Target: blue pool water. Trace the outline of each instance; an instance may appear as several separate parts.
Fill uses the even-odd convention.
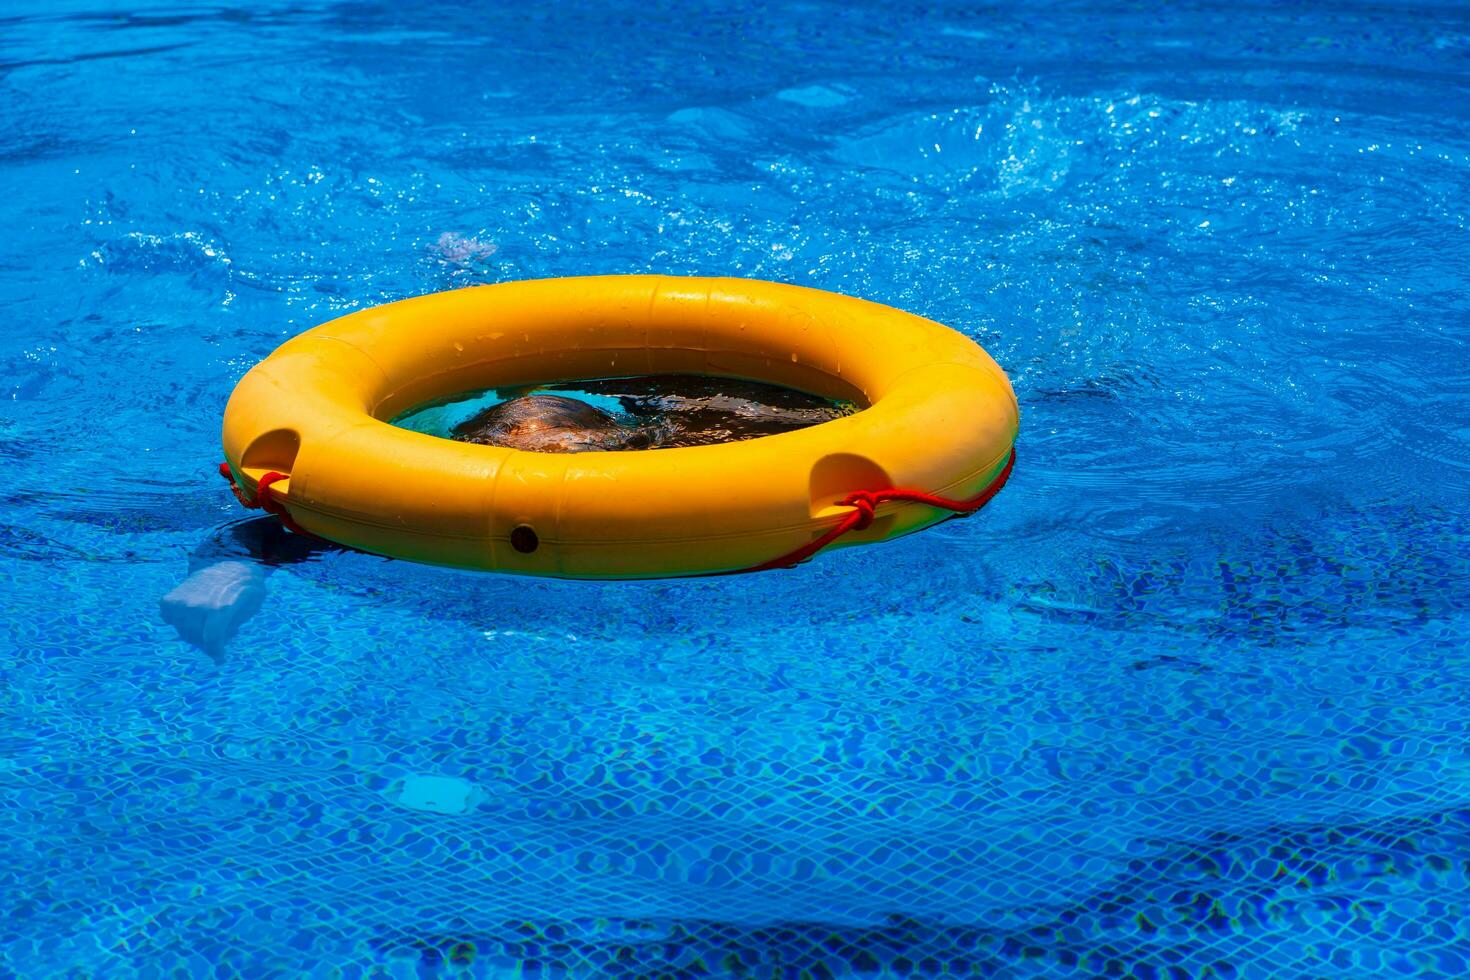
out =
[[[0,644],[0,976],[1296,977],[1465,976],[1470,951],[1470,19],[1464,5],[1204,3],[800,4],[431,4],[265,0],[246,7],[9,0],[0,11]],[[1011,374],[1023,412],[1019,467],[986,513],[886,545],[833,553],[792,572],[712,580],[593,585],[458,573],[284,541],[249,523],[214,472],[223,404],[240,374],[293,332],[366,305],[480,281],[646,271],[763,277],[856,294],[947,322],[984,344]],[[232,555],[261,610],[210,656],[160,616],[160,599],[219,554]]]

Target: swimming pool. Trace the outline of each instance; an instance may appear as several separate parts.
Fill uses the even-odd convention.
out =
[[[1094,3],[892,6],[589,4],[552,8],[309,2],[178,8],[24,1],[8,5],[0,32],[0,468],[7,492],[0,543],[0,975],[343,976],[1462,976],[1470,969],[1470,618],[1470,149],[1470,13],[1457,6],[1183,4],[1166,13]],[[974,336],[1009,370],[1023,409],[1019,467],[984,514],[880,547],[838,551],[792,572],[700,581],[588,584],[465,574],[261,539],[262,608],[216,658],[180,641],[158,604],[243,517],[214,470],[223,402],[242,372],[293,332],[364,305],[482,281],[644,271],[754,276],[851,293],[929,316]]]

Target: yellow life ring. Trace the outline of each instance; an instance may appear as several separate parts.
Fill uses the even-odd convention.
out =
[[[450,566],[578,578],[661,577],[746,569],[806,550],[849,528],[841,544],[884,541],[949,516],[927,503],[868,496],[865,513],[855,519],[852,492],[903,489],[950,498],[969,498],[1004,481],[1018,427],[1018,405],[1003,371],[977,344],[945,326],[886,306],[808,288],[739,279],[639,275],[556,279],[473,287],[401,301],[347,315],[292,338],[245,375],[231,395],[222,426],[227,473],[246,504],[266,503],[289,524],[332,541],[379,554]],[[473,389],[651,374],[699,374],[758,380],[859,404],[857,413],[797,431],[719,445],[636,451],[552,454],[457,442],[397,427],[384,421],[416,406]]]

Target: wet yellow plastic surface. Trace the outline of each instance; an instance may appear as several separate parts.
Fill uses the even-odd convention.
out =
[[[271,469],[290,476],[271,488],[299,526],[324,538],[375,553],[445,565],[564,577],[653,577],[708,573],[749,567],[806,544],[847,513],[833,502],[853,490],[900,487],[960,498],[978,494],[1002,469],[1018,430],[1017,403],[1002,369],[973,341],[937,323],[877,304],[802,287],[739,279],[613,276],[514,282],[429,295],[357,312],[303,333],[284,344],[241,379],[227,406],[222,433],[226,458],[247,495]],[[800,430],[729,444],[644,451],[550,454],[456,442],[402,429],[382,420],[437,398],[489,387],[663,373],[723,375],[778,384],[868,406],[853,415]],[[933,523],[947,515],[920,505],[888,504],[870,529],[844,537],[842,545],[886,539]],[[510,536],[520,526],[534,531],[535,550],[516,550]]]

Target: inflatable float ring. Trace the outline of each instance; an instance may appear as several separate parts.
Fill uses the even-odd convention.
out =
[[[1018,423],[1017,403],[1003,371],[976,343],[934,322],[871,302],[800,287],[739,279],[612,276],[515,282],[439,293],[363,310],[316,327],[286,342],[243,377],[230,398],[222,426],[227,473],[244,503],[277,512],[289,526],[364,551],[442,565],[575,578],[639,578],[717,573],[799,561],[840,534],[844,545],[890,539],[950,517],[925,497],[988,499],[1008,475]],[[418,405],[480,388],[654,374],[695,374],[756,380],[859,404],[857,413],[800,430],[725,444],[653,450],[552,454],[457,442],[400,428],[386,421]]]

